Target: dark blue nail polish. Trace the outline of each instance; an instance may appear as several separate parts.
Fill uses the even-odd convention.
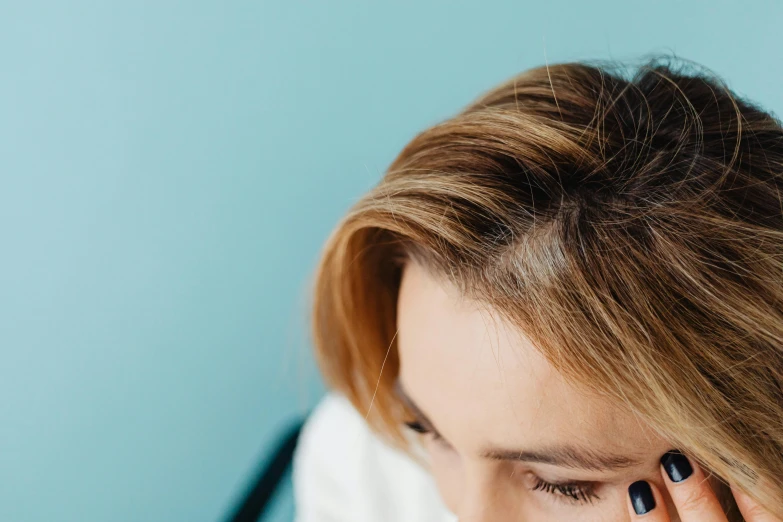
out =
[[[654,497],[650,485],[644,480],[638,481],[630,485],[628,490],[632,505],[636,514],[641,515],[652,511],[656,505]]]
[[[685,480],[693,473],[693,469],[688,460],[682,453],[677,450],[673,450],[668,452],[661,457],[661,463],[670,479],[674,482],[680,482]]]

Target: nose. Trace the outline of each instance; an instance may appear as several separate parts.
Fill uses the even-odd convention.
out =
[[[512,521],[517,522],[519,518],[511,518],[510,512],[503,508],[501,503],[488,498],[478,502],[463,502],[458,513],[458,522],[499,522]]]
[[[466,477],[460,503],[456,514],[459,522],[518,522],[522,520],[519,516],[518,510],[520,506],[514,504],[513,499],[509,498],[504,488],[487,477],[477,477],[474,474],[473,478]]]

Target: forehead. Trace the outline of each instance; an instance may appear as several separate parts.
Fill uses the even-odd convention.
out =
[[[639,454],[639,448],[655,446],[656,437],[632,415],[565,380],[540,354],[521,331],[487,308],[461,297],[455,287],[431,275],[416,264],[408,264],[404,272],[398,303],[398,343],[401,363],[400,380],[408,393],[446,438],[456,446],[476,451],[488,445],[512,448],[557,443],[569,443]]]

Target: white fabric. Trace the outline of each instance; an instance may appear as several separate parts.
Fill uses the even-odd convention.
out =
[[[457,518],[446,509],[441,500],[432,476],[415,461],[400,451],[386,444],[371,432],[364,419],[343,396],[332,393],[325,396],[313,412],[303,428],[293,460],[293,477],[296,513],[295,522],[457,522]]]

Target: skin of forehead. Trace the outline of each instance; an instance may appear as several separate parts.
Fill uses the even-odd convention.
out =
[[[405,389],[455,447],[469,449],[476,453],[488,445],[511,449],[539,448],[552,444],[575,444],[648,460],[651,466],[657,466],[657,452],[666,452],[666,444],[636,418],[613,405],[566,382],[535,349],[521,332],[488,310],[461,298],[454,287],[441,280],[436,280],[416,265],[406,266],[398,303],[398,337],[401,365],[400,377]]]

